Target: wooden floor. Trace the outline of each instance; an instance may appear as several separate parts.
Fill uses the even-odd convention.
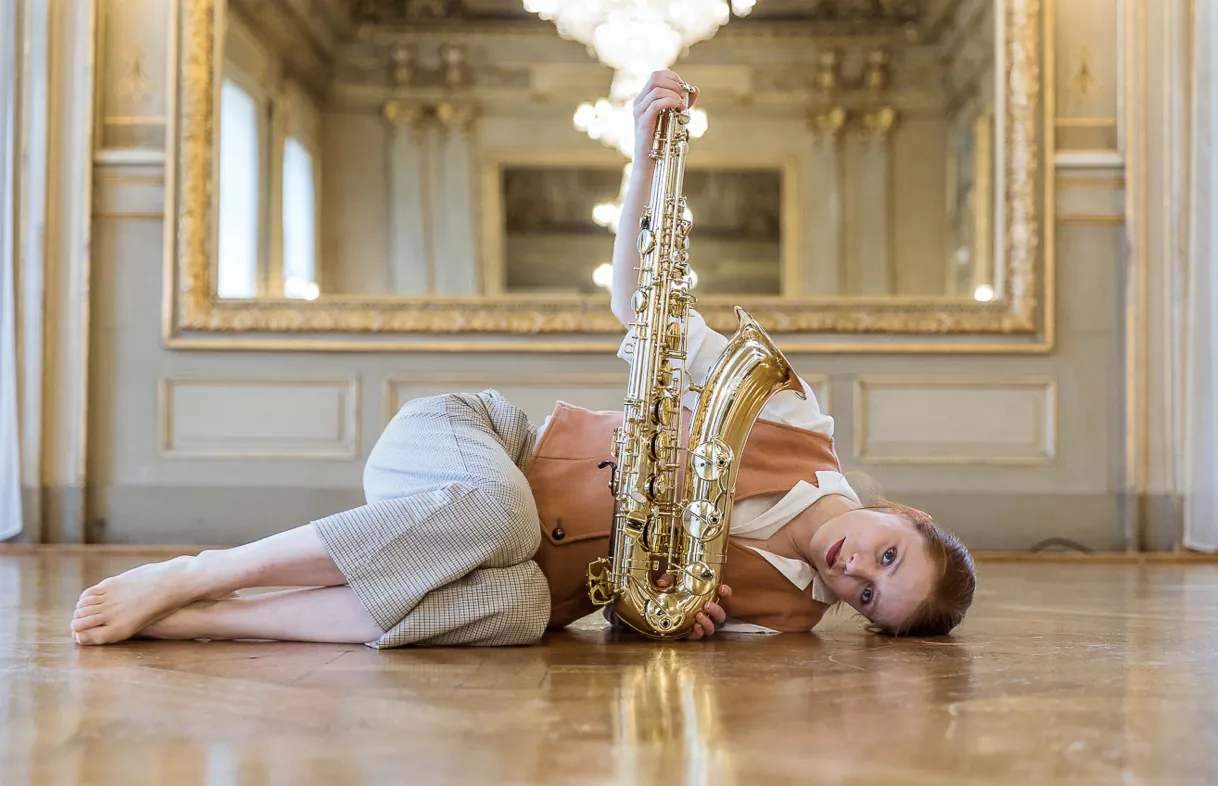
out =
[[[148,558],[112,552],[0,553],[0,782],[5,786],[88,784],[128,786],[366,784],[737,784],[820,783],[1218,784],[1218,564],[982,564],[976,611],[953,639],[897,642],[864,633],[848,618],[833,620],[820,635],[718,638],[708,642],[659,645],[591,630],[563,633],[531,648],[374,651],[360,646],[239,643],[139,643],[101,648],[76,648],[68,635],[69,614],[82,587]]]

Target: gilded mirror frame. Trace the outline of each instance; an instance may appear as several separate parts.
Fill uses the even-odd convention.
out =
[[[218,0],[179,0],[177,24],[178,71],[168,140],[163,328],[166,346],[185,349],[571,351],[617,349],[623,329],[609,310],[607,296],[551,297],[516,295],[408,298],[397,296],[332,296],[313,301],[278,299],[220,300],[215,293],[212,240],[216,57],[218,48],[214,33]],[[1053,172],[1051,0],[999,0],[1003,13],[1001,61],[1004,75],[998,111],[1004,130],[999,168],[1004,282],[1001,295],[988,303],[945,297],[884,297],[754,298],[749,309],[786,351],[1046,353],[1054,345],[1053,280]],[[731,303],[721,298],[701,298],[699,308],[713,328],[730,331],[736,327]],[[485,232],[485,217],[476,222]]]

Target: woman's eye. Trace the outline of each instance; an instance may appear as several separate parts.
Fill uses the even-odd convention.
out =
[[[866,587],[861,596],[861,602],[865,605],[870,603],[873,595],[873,591],[871,587]]]
[[[882,565],[886,566],[890,564],[894,561],[896,556],[896,552],[895,548],[889,548],[884,554],[882,558]]]

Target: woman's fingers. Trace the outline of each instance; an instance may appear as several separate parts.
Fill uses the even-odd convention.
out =
[[[635,115],[641,117],[654,116],[664,109],[684,110],[685,106],[684,98],[677,92],[665,87],[656,87],[647,94],[644,99],[635,109]]]
[[[681,93],[683,83],[679,76],[673,72],[668,70],[653,72],[639,93],[635,100],[636,106],[643,102],[643,97],[657,87],[665,87],[677,93]]]

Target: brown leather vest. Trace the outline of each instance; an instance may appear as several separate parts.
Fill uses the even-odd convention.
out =
[[[598,469],[597,464],[611,459],[612,432],[621,422],[621,412],[595,412],[559,402],[526,470],[540,517],[543,538],[536,559],[549,583],[552,602],[550,628],[560,628],[596,610],[587,595],[586,574],[589,562],[607,555],[615,503],[609,487],[611,469]],[[830,436],[766,420],[758,420],[750,433],[737,478],[735,501],[772,493],[787,493],[800,479],[816,485],[816,471],[841,471]],[[734,592],[725,608],[731,618],[783,631],[808,631],[819,621],[826,607],[812,599],[812,587],[801,591],[764,558],[741,544],[747,541],[730,536],[724,580]]]

